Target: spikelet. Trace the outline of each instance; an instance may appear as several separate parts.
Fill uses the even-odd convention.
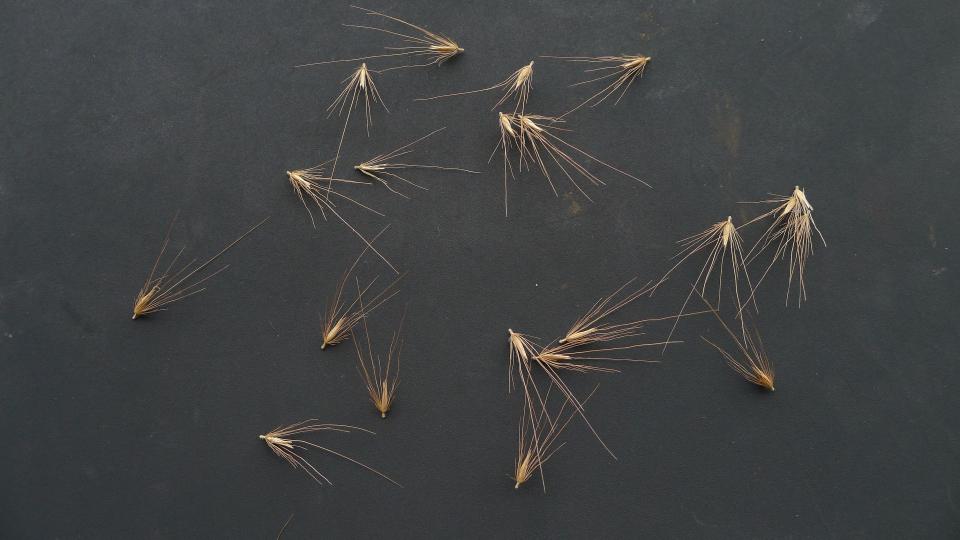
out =
[[[176,220],[176,215],[171,222],[157,258],[144,284],[136,295],[132,309],[132,320],[164,310],[171,304],[204,291],[200,286],[229,267],[225,266],[204,276],[204,270],[235,245],[266,222],[267,218],[255,225],[202,264],[196,265],[196,258],[175,271],[173,269],[185,248],[181,248],[167,266],[165,270],[158,274],[158,266],[169,244],[171,231]]]
[[[425,67],[433,65],[440,65],[465,51],[454,40],[446,36],[383,13],[356,6],[350,6],[369,15],[392,21],[414,32],[409,34],[388,29],[363,25],[343,24],[347,27],[370,30],[401,38],[404,45],[400,46],[385,47],[385,49],[397,52],[364,56],[356,58],[316,62],[293,66],[298,68],[343,62],[350,62],[383,58],[411,57],[428,59],[427,63],[396,66],[378,70],[380,72],[417,67]]]
[[[322,431],[330,431],[348,433],[357,431],[374,434],[368,430],[353,426],[337,424],[324,424],[314,419],[309,419],[286,426],[279,426],[265,434],[259,435],[259,439],[263,441],[275,454],[285,460],[295,469],[301,470],[319,484],[334,484],[305,458],[299,453],[309,448],[317,449],[331,454],[358,465],[402,488],[399,483],[386,475],[359,461],[329,448],[296,437],[300,435]]]
[[[605,72],[602,76],[572,84],[571,87],[582,85],[613,78],[613,81],[569,111],[558,117],[562,118],[587,105],[593,107],[600,104],[620,89],[620,94],[615,101],[615,105],[619,102],[636,79],[642,76],[645,69],[652,58],[644,55],[621,55],[617,56],[581,57],[546,56],[540,57],[564,60],[572,62],[595,64],[608,64],[603,66],[584,70],[587,73]]]

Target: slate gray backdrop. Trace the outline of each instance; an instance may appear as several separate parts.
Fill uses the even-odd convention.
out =
[[[400,297],[372,320],[383,339],[408,304],[402,388],[394,413],[382,422],[366,404],[349,345],[319,352],[318,315],[359,243],[333,222],[313,230],[282,171],[315,163],[332,154],[341,125],[323,114],[349,64],[294,72],[291,64],[374,52],[386,41],[338,23],[367,21],[344,2],[5,2],[0,5],[0,234],[3,255],[0,267],[0,432],[0,530],[6,538],[272,537],[292,512],[287,538],[389,535],[405,537],[950,537],[960,522],[957,370],[957,204],[960,71],[956,1],[723,2],[376,2],[370,5],[457,37],[468,51],[442,68],[394,72],[377,78],[391,115],[377,109],[369,140],[354,122],[341,157],[346,166],[444,125],[448,130],[421,154],[424,159],[487,171],[481,176],[416,174],[429,189],[407,202],[375,189],[368,200],[391,216],[383,250],[409,274]],[[697,337],[720,335],[709,319],[686,323],[661,364],[629,366],[622,375],[577,379],[578,389],[603,382],[590,407],[594,423],[621,460],[611,461],[580,424],[569,429],[567,446],[549,464],[546,496],[535,483],[515,492],[509,479],[519,404],[506,394],[506,327],[545,337],[556,335],[597,298],[634,274],[649,280],[665,270],[675,241],[731,214],[741,221],[755,210],[736,203],[788,191],[795,183],[805,186],[830,247],[817,249],[808,269],[809,302],[800,309],[782,307],[785,276],[778,268],[760,294],[764,339],[780,373],[775,395],[759,393],[737,378]],[[504,220],[497,164],[485,164],[497,138],[492,94],[418,104],[414,97],[487,86],[540,54],[621,54],[652,54],[649,71],[618,104],[570,116],[571,140],[651,182],[652,190],[613,175],[589,204],[565,186],[557,199],[536,174],[511,184],[512,216]],[[225,257],[231,266],[205,293],[147,321],[129,321],[130,302],[153,260],[168,220],[179,209],[175,243],[202,257],[268,214],[272,221]],[[377,437],[329,435],[320,439],[392,474],[406,486],[402,490],[335,458],[312,455],[337,486],[321,489],[271,454],[255,436],[275,425],[311,417],[373,428]],[[530,111],[558,114],[587,94],[565,85],[580,79],[576,66],[537,59]],[[692,266],[661,294],[628,312],[641,318],[676,310]],[[353,212],[355,223],[370,234],[385,223]],[[387,277],[387,270],[370,259],[361,273]]]

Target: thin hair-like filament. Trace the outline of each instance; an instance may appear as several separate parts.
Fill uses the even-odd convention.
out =
[[[177,270],[173,270],[185,248],[180,249],[163,271],[158,274],[158,268],[169,244],[171,232],[178,215],[175,215],[169,226],[160,251],[144,283],[135,298],[132,310],[132,319],[136,319],[147,315],[166,310],[166,306],[200,293],[206,289],[200,286],[229,267],[228,264],[204,276],[203,271],[244,238],[265,223],[269,217],[262,220],[230,243],[209,259],[197,266],[195,258]]]
[[[340,343],[350,337],[353,327],[376,309],[388,301],[399,292],[397,285],[402,278],[402,274],[367,301],[363,302],[363,298],[376,282],[377,278],[372,279],[366,286],[361,287],[357,279],[357,296],[349,304],[344,301],[344,294],[347,283],[355,268],[369,248],[365,247],[352,264],[344,273],[337,285],[334,296],[329,303],[321,325],[322,350]],[[375,241],[386,231],[386,227],[371,240]]]
[[[374,435],[372,431],[351,425],[321,423],[315,419],[309,419],[286,426],[279,426],[265,434],[259,435],[259,439],[264,441],[268,448],[288,463],[295,469],[301,470],[320,485],[333,483],[308,460],[302,455],[303,451],[311,448],[320,450],[355,464],[379,476],[400,487],[403,486],[383,473],[357,460],[337,451],[296,437],[300,435],[322,431],[329,431],[345,433],[362,432]]]
[[[484,92],[493,90],[504,89],[504,94],[490,110],[494,110],[516,95],[516,103],[514,113],[523,113],[532,88],[533,68],[534,61],[529,63],[519,68],[504,80],[491,86],[480,89],[415,99],[415,101],[424,101]]]
[[[475,174],[479,172],[456,167],[392,161],[412,153],[415,145],[437,133],[447,129],[442,127],[427,134],[390,152],[378,155],[366,161],[355,166],[355,169],[364,175],[380,183],[390,191],[405,198],[410,198],[396,189],[389,180],[399,180],[409,185],[424,190],[428,189],[392,171],[404,169],[425,169],[461,172]]]
[[[613,104],[617,105],[629,88],[637,78],[641,78],[646,67],[652,58],[648,56],[638,55],[619,55],[615,56],[585,57],[579,56],[540,56],[544,58],[556,59],[579,63],[600,64],[607,64],[602,66],[585,70],[585,73],[601,73],[597,77],[571,84],[571,87],[607,80],[613,77],[613,81],[572,109],[563,114],[558,118],[563,118],[581,108],[585,106],[595,107],[619,91],[619,95]]]
[[[347,27],[370,30],[402,39],[403,46],[390,46],[384,48],[392,52],[370,55],[347,59],[342,59],[301,64],[293,67],[298,68],[345,62],[351,62],[375,59],[412,57],[427,58],[427,63],[395,66],[379,70],[378,73],[399,69],[440,65],[465,51],[454,40],[444,35],[430,31],[425,28],[386,14],[357,6],[350,6],[367,14],[397,23],[414,32],[409,33],[365,25],[343,24]]]

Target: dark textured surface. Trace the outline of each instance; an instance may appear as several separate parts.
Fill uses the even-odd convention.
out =
[[[441,68],[392,72],[377,78],[391,115],[376,110],[370,139],[354,122],[341,157],[346,166],[444,125],[448,128],[420,156],[485,171],[483,176],[416,174],[431,189],[406,202],[372,187],[369,201],[391,216],[383,251],[409,275],[400,298],[373,318],[382,343],[408,303],[402,388],[394,413],[382,422],[366,404],[349,344],[320,353],[317,316],[359,244],[335,222],[312,229],[282,172],[332,155],[341,123],[323,116],[350,64],[294,72],[291,64],[374,52],[388,41],[337,24],[367,21],[344,2],[46,2],[5,0],[0,6],[0,358],[0,432],[0,534],[7,538],[272,537],[292,512],[287,538],[362,536],[839,538],[858,537],[954,537],[960,529],[960,455],[957,340],[960,89],[958,10],[954,1],[722,2],[476,2],[460,4],[426,1],[371,5],[456,37],[468,52]],[[506,394],[506,327],[546,337],[558,334],[595,299],[635,273],[647,280],[664,271],[675,241],[731,214],[742,220],[755,210],[735,203],[789,191],[796,182],[805,186],[830,247],[818,249],[808,268],[809,301],[799,310],[781,304],[785,278],[779,267],[760,293],[764,340],[778,367],[777,392],[762,395],[737,378],[696,336],[719,334],[711,320],[690,321],[660,365],[629,366],[622,375],[577,378],[578,389],[603,381],[590,409],[595,424],[621,460],[611,461],[580,424],[547,468],[547,495],[534,482],[515,492],[509,479],[519,404]],[[571,140],[651,182],[653,191],[613,175],[591,205],[567,189],[556,199],[535,174],[511,185],[512,217],[502,218],[502,178],[485,161],[496,140],[492,93],[419,104],[414,97],[487,86],[539,54],[612,54],[637,51],[655,56],[645,76],[620,103],[571,116]],[[232,267],[201,295],[147,320],[130,322],[128,309],[176,210],[182,217],[173,239],[203,257],[267,214],[273,220],[226,256]],[[391,473],[406,486],[402,490],[335,458],[311,455],[336,486],[319,488],[271,454],[255,436],[275,425],[311,417],[373,428],[377,437],[328,434],[319,439]],[[530,111],[557,114],[586,93],[564,86],[580,78],[576,66],[538,59]],[[696,269],[689,266],[670,289],[625,314],[647,317],[675,310]],[[387,222],[352,212],[353,221],[370,234]],[[364,276],[389,272],[371,259],[362,266]]]

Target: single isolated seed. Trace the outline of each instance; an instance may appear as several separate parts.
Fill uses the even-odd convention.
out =
[[[363,317],[363,340],[354,332],[353,340],[355,347],[357,359],[357,368],[366,388],[369,398],[381,417],[385,419],[393,404],[399,384],[400,357],[403,344],[401,336],[403,319],[394,333],[385,360],[375,353],[370,335],[366,317]],[[365,347],[360,343],[365,341]]]
[[[448,94],[424,98],[418,98],[414,101],[424,101],[497,90],[504,90],[504,93],[500,99],[490,110],[496,109],[515,95],[517,101],[515,106],[514,113],[523,113],[532,87],[533,67],[534,61],[519,68],[504,80],[492,86],[476,90],[467,91]]]
[[[760,284],[776,262],[789,256],[788,275],[788,283],[785,303],[789,302],[791,288],[795,279],[798,283],[797,306],[806,300],[806,293],[804,275],[807,261],[813,253],[814,239],[814,231],[826,248],[826,243],[812,216],[813,208],[802,189],[797,185],[790,196],[772,195],[773,198],[754,204],[775,204],[774,208],[750,221],[746,225],[773,217],[773,221],[747,254],[746,259],[748,264],[769,247],[774,246],[774,254],[771,261],[759,279],[751,294],[752,298]]]
[[[714,343],[701,336],[703,340],[717,350],[727,362],[728,366],[749,382],[771,391],[775,391],[774,384],[775,373],[772,363],[764,350],[761,338],[755,327],[750,331],[743,330],[741,338],[734,334],[720,316],[718,312],[702,294],[701,299],[714,314],[727,333],[735,343],[742,357],[739,359]]]
[[[634,286],[636,277],[629,280],[610,294],[597,300],[586,313],[574,322],[562,338],[558,340],[559,344],[585,345],[630,337],[639,334],[645,323],[660,319],[648,319],[616,324],[612,324],[605,322],[609,317],[644,295],[650,290],[649,283],[639,287]]]
[[[346,131],[350,121],[351,111],[356,108],[362,95],[364,105],[366,133],[369,138],[372,121],[371,114],[372,104],[379,103],[389,114],[389,110],[385,105],[374,82],[366,63],[362,63],[355,71],[341,82],[345,84],[342,91],[327,109],[328,119],[336,110],[339,117],[346,110],[346,117],[335,156],[332,161],[330,177],[334,177]],[[327,188],[328,192],[332,186],[328,184]]]
[[[600,67],[586,69],[584,73],[604,73],[598,77],[572,84],[571,87],[602,81],[613,78],[612,82],[569,111],[558,117],[562,118],[587,105],[594,108],[616,92],[621,91],[613,104],[617,105],[637,77],[642,77],[644,70],[652,58],[644,55],[620,55],[618,56],[582,57],[548,56],[540,56],[544,58],[558,59],[577,63],[600,64],[607,64]]]
[[[546,406],[537,411],[524,406],[518,429],[518,449],[514,464],[514,471],[511,477],[515,483],[514,488],[517,489],[532,478],[535,473],[539,470],[544,492],[546,492],[545,476],[543,472],[543,465],[564,445],[557,440],[577,413],[571,406],[568,413],[569,400],[563,399],[556,413],[551,414]],[[552,386],[545,391],[546,400],[550,401]],[[583,400],[584,404],[592,397],[598,386]]]
[[[609,373],[616,373],[621,370],[612,368],[582,363],[586,361],[613,361],[643,363],[660,363],[656,360],[610,356],[611,353],[648,347],[654,347],[666,344],[667,342],[638,343],[614,347],[592,347],[585,349],[580,349],[581,345],[575,342],[568,342],[562,344],[558,343],[543,348],[537,353],[536,358],[539,362],[555,370],[565,370],[582,373],[592,372]],[[679,341],[672,341],[668,343],[679,343]]]
[[[500,132],[500,140],[488,159],[488,164],[497,153],[497,151],[502,148],[503,158],[504,198],[505,217],[509,217],[508,206],[508,174],[511,179],[516,179],[509,155],[511,148],[516,148],[519,152],[520,148],[520,138],[518,132],[513,128],[513,124],[510,117],[502,112],[498,112],[498,121]]]
[[[529,366],[530,364],[530,359],[535,357],[537,353],[537,347],[531,337],[508,329],[509,360],[508,379],[508,386],[511,391],[515,386],[513,375],[515,368],[522,383],[530,372]]]
[[[159,254],[144,284],[136,295],[132,310],[132,320],[157,312],[166,310],[166,306],[204,291],[200,286],[213,277],[227,269],[228,264],[210,273],[204,274],[204,270],[235,245],[266,222],[269,218],[262,220],[203,263],[196,266],[197,259],[192,260],[174,272],[174,268],[186,248],[181,248],[162,272],[158,273],[158,267],[169,244],[171,232],[177,216],[175,215],[169,226]]]
[[[369,15],[382,18],[399,24],[414,32],[409,34],[399,31],[365,25],[343,24],[347,27],[370,30],[401,38],[404,45],[385,47],[385,49],[393,52],[382,54],[371,55],[355,58],[308,63],[294,66],[298,68],[342,62],[349,62],[385,58],[408,57],[429,59],[426,63],[396,66],[383,69],[377,72],[384,72],[399,69],[440,65],[465,51],[454,40],[444,35],[430,31],[422,27],[383,13],[356,6],[350,6]]]
[[[558,372],[565,368],[556,366],[551,360],[557,360],[549,355],[541,359],[540,354],[543,350],[528,336],[508,329],[509,357],[511,378],[510,383],[510,389],[514,386],[512,375],[515,366],[523,389],[525,406],[532,412],[538,409],[542,411],[546,406],[546,400],[544,396],[539,390],[534,378],[532,365],[536,365],[546,376],[550,383],[550,388],[556,388],[573,409],[584,421],[588,428],[604,449],[612,458],[617,459],[615,455],[602,439],[587,417],[584,407],[584,401],[580,400]]]
[[[400,487],[403,487],[390,477],[359,461],[337,451],[296,437],[304,434],[325,431],[348,433],[355,432],[362,432],[374,435],[372,431],[353,426],[338,424],[325,424],[313,419],[309,419],[286,426],[279,426],[267,433],[259,435],[259,439],[263,441],[275,454],[285,460],[295,469],[303,470],[311,479],[322,485],[324,484],[333,485],[333,483],[305,458],[301,455],[302,451],[312,448],[331,454],[360,466]]]
[[[354,326],[376,309],[400,292],[396,286],[403,276],[402,274],[365,303],[363,297],[376,282],[376,277],[365,286],[361,288],[356,280],[357,294],[351,303],[345,304],[344,293],[348,280],[368,248],[366,246],[357,258],[344,274],[338,284],[333,298],[328,305],[327,311],[321,324],[322,350],[340,343],[349,337]],[[388,227],[386,227],[372,239],[373,243],[385,232]]]
[[[426,169],[462,172],[474,174],[480,173],[462,168],[428,164],[422,164],[399,162],[393,161],[412,152],[415,145],[437,133],[446,129],[444,126],[416,140],[385,154],[381,154],[355,166],[355,170],[385,186],[390,191],[405,198],[410,198],[399,191],[392,185],[390,179],[399,180],[416,188],[427,190],[427,188],[411,181],[405,177],[391,171],[403,169]]]

